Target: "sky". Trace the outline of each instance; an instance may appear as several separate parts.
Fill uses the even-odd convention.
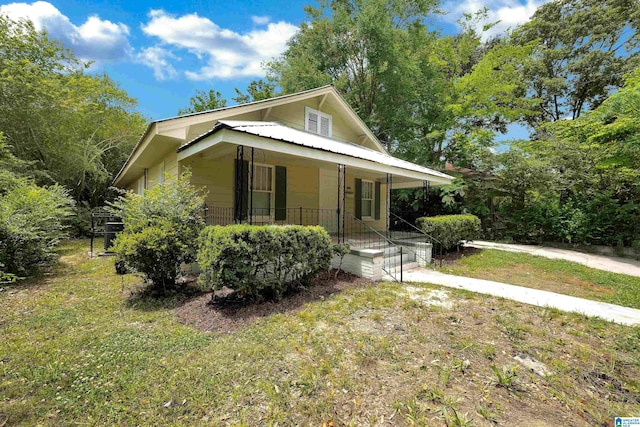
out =
[[[234,88],[245,89],[250,81],[265,77],[261,64],[285,51],[287,40],[294,35],[305,18],[304,5],[315,4],[315,0],[236,0],[216,1],[196,0],[161,3],[144,0],[77,0],[10,2],[0,0],[0,12],[14,19],[25,18],[32,20],[38,30],[46,30],[52,38],[59,40],[79,58],[93,62],[90,72],[105,72],[133,97],[138,100],[138,109],[149,121],[175,116],[178,110],[189,105],[189,99],[198,90],[217,89],[233,105]],[[457,21],[463,13],[473,13],[485,7],[489,9],[489,22],[501,21],[491,30],[489,35],[497,34],[528,19],[545,0],[473,0],[444,1],[441,8],[447,13],[427,24],[448,34],[457,32]],[[514,126],[507,137],[525,137],[526,130]]]

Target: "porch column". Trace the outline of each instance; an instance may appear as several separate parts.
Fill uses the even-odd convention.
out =
[[[250,192],[249,197],[249,207],[248,212],[249,224],[252,224],[253,210],[253,206],[254,172],[254,146],[251,149],[251,165],[249,173],[249,180],[250,178],[249,187]]]
[[[392,179],[392,174],[387,173],[386,178],[386,234],[388,239],[390,235],[391,213],[391,201]]]
[[[243,145],[238,145],[236,152],[235,183],[235,200],[234,204],[235,210],[235,223],[242,223],[243,217],[243,202],[245,195],[243,182],[245,174],[244,149]]]
[[[429,181],[425,180],[424,182],[423,180],[423,215],[425,216],[429,216]]]
[[[342,164],[338,164],[337,168],[338,174],[338,195],[337,193],[338,200],[337,207],[337,223],[338,243],[344,243],[345,239],[345,210],[346,176],[346,166]]]

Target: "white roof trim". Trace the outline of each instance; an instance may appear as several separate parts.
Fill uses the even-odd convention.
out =
[[[210,131],[181,146],[177,152],[183,151],[196,144],[221,129],[227,129],[251,135],[289,143],[308,148],[325,151],[368,161],[377,164],[436,177],[439,182],[446,183],[452,181],[453,177],[426,167],[396,158],[391,155],[348,142],[344,142],[312,133],[288,127],[276,122],[220,120],[218,124]]]

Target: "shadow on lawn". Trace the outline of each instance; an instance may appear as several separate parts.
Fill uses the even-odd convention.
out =
[[[205,291],[197,286],[194,280],[174,289],[168,290],[165,294],[160,294],[150,285],[143,284],[129,290],[130,295],[125,304],[127,307],[143,311],[155,311],[160,310],[175,309],[182,306],[187,303],[204,295],[212,293],[209,291]]]
[[[339,274],[338,280],[334,279],[334,271],[322,272],[312,280],[311,285],[303,289],[288,294],[279,300],[269,300],[261,302],[255,302],[237,298],[228,292],[217,292],[216,294],[202,295],[182,305],[175,310],[178,319],[182,322],[204,331],[223,333],[229,333],[259,320],[276,314],[297,312],[307,303],[321,301],[335,294],[342,292],[347,289],[375,285],[373,282],[356,276],[345,274]]]

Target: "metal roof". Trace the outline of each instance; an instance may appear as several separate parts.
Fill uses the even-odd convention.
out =
[[[178,153],[222,129],[227,129],[257,136],[290,143],[301,146],[330,152],[370,161],[381,164],[452,180],[451,176],[392,156],[354,143],[338,141],[334,139],[313,133],[292,128],[277,122],[220,120],[213,129],[186,143],[179,148]]]

